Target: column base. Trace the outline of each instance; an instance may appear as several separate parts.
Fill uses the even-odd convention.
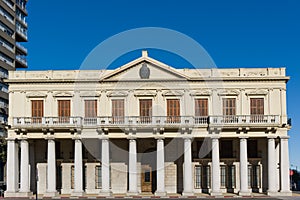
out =
[[[135,196],[139,195],[139,192],[135,191],[137,192],[131,191],[129,191],[125,194],[128,196]]]
[[[9,198],[12,197],[29,197],[33,196],[33,193],[31,192],[9,192],[5,191],[4,194],[4,196]]]
[[[251,192],[249,191],[241,191],[237,194],[240,196],[251,196]]]
[[[277,192],[278,196],[284,196],[289,197],[287,196],[292,196],[292,192],[290,191],[280,191],[278,194]]]
[[[112,193],[109,189],[108,191],[106,190],[101,190],[99,194],[99,196],[105,196],[105,197],[113,195],[112,194]]]
[[[82,191],[73,191],[71,194],[72,197],[80,197],[84,196],[85,193]]]
[[[160,191],[156,191],[155,194],[155,196],[166,196],[168,194],[166,192]]]
[[[191,192],[186,191],[188,192],[184,191],[182,192],[182,196],[194,196],[194,194],[191,190]]]
[[[44,197],[55,197],[59,195],[59,193],[57,191],[49,192],[48,191],[44,193]]]
[[[278,196],[279,194],[279,192],[275,191],[268,191],[267,194],[269,196]]]
[[[213,191],[209,194],[212,196],[215,196],[220,197],[218,196],[223,196],[223,193],[220,191]]]

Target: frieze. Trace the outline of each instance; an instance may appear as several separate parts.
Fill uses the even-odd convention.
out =
[[[173,90],[169,90],[167,91],[162,93],[162,96],[183,96],[184,93],[180,91]]]
[[[128,92],[120,91],[112,91],[114,92],[109,92],[107,93],[107,97],[127,97],[128,96]]]
[[[211,96],[212,94],[212,92],[208,90],[197,90],[195,91],[191,91],[190,96]]]
[[[43,98],[47,97],[47,94],[46,94],[39,92],[29,92],[31,93],[27,93],[26,96],[28,98],[37,98],[42,97]]]
[[[246,93],[247,96],[256,95],[267,95],[268,93],[268,89],[258,89],[254,90],[248,91]]]
[[[235,89],[227,89],[229,90],[225,90],[219,91],[218,95],[221,96],[238,96],[240,93],[240,91]]]
[[[57,92],[52,95],[55,97],[73,97],[73,94],[72,94],[68,92]]]
[[[101,95],[102,94],[92,91],[88,91],[90,92],[80,92],[80,97],[100,97]]]
[[[146,96],[150,96],[154,97],[158,94],[156,92],[147,90],[142,90],[144,91],[136,91],[134,92],[134,96],[139,97]]]

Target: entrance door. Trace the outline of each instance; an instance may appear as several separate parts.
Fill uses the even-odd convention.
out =
[[[152,168],[148,165],[142,165],[142,168],[141,181],[142,187],[141,185],[142,192],[152,192]]]

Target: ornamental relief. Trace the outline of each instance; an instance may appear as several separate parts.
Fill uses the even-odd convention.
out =
[[[128,92],[120,91],[112,91],[114,92],[109,92],[107,93],[107,97],[127,97],[128,96]]]
[[[30,93],[26,93],[26,97],[29,98],[43,98],[47,97],[47,94],[39,92],[28,92]]]
[[[228,89],[226,90],[222,90],[218,92],[218,95],[221,96],[238,96],[240,93],[240,91],[236,89]]]
[[[268,93],[268,89],[258,89],[254,90],[248,91],[246,93],[247,96],[256,95],[267,95]]]
[[[93,91],[89,91],[87,92],[80,92],[80,97],[100,97],[101,95],[102,94]]]
[[[171,90],[169,90],[164,92],[163,91],[162,96],[183,96],[184,93],[181,91]]]
[[[210,90],[193,90],[195,91],[191,91],[190,96],[211,96],[212,95],[212,91]]]
[[[55,92],[53,95],[53,97],[73,97],[74,95],[72,93],[68,92],[62,92],[64,91],[60,92]]]

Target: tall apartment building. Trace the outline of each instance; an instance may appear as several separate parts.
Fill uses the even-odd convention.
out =
[[[23,42],[27,42],[27,24],[26,20],[27,12],[26,8],[27,0],[1,0],[0,3],[0,136],[6,135],[4,127],[6,123],[7,119],[8,111],[8,85],[2,81],[8,77],[8,71],[13,70],[17,68],[27,68],[27,62],[26,60],[27,50],[22,44]],[[0,159],[0,181],[3,181],[3,168],[2,159]],[[0,151],[2,151],[1,147]]]

